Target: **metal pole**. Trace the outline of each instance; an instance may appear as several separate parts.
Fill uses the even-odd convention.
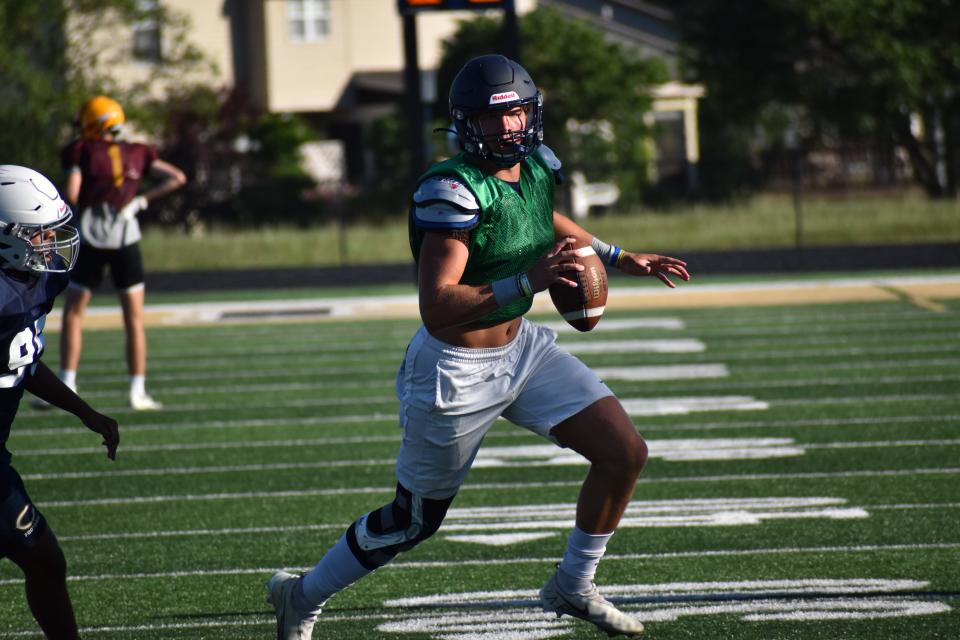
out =
[[[505,56],[520,63],[521,51],[521,46],[517,18],[513,0],[504,3],[503,9],[504,13],[502,38],[504,39],[503,50]]]
[[[426,156],[424,144],[424,118],[422,106],[420,73],[418,65],[416,18],[414,13],[406,13],[402,14],[405,65],[404,70],[404,80],[406,99],[406,108],[409,127],[409,143],[411,151],[410,181],[411,187],[425,168]]]
[[[803,248],[804,239],[803,220],[802,193],[801,150],[799,146],[793,148],[793,201],[795,216],[795,245],[798,250]]]

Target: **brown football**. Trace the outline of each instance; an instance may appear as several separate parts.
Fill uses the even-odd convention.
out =
[[[565,273],[566,278],[577,280],[579,286],[575,288],[559,283],[551,285],[549,290],[554,306],[565,320],[573,327],[582,332],[591,331],[600,320],[604,311],[608,293],[607,276],[603,263],[590,245],[575,247],[577,254],[575,259],[586,268],[582,271]],[[569,249],[570,245],[564,248]]]

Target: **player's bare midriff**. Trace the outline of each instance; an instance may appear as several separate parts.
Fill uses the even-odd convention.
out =
[[[507,344],[515,338],[520,326],[521,318],[516,318],[493,326],[480,328],[472,328],[461,326],[436,329],[430,332],[433,337],[442,342],[455,346],[474,349],[499,347]]]

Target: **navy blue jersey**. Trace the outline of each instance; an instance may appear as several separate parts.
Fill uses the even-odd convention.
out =
[[[23,275],[0,270],[0,469],[10,464],[10,455],[6,448],[6,442],[23,393],[24,380],[35,371],[36,363],[43,353],[45,342],[43,332],[46,316],[52,308],[56,297],[68,285],[69,275],[62,273],[50,273]]]

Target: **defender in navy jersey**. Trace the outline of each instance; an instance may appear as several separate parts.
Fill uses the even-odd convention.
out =
[[[33,504],[18,473],[12,466],[7,441],[25,389],[50,404],[76,415],[91,430],[101,435],[109,458],[114,460],[119,439],[117,422],[95,411],[74,393],[40,360],[45,345],[44,324],[57,295],[66,288],[77,254],[79,239],[77,230],[67,224],[72,214],[52,183],[36,171],[14,165],[0,165],[0,557],[8,557],[24,572],[27,601],[34,616],[47,638],[71,640],[79,637],[67,588],[65,559],[55,536],[42,515]]]

